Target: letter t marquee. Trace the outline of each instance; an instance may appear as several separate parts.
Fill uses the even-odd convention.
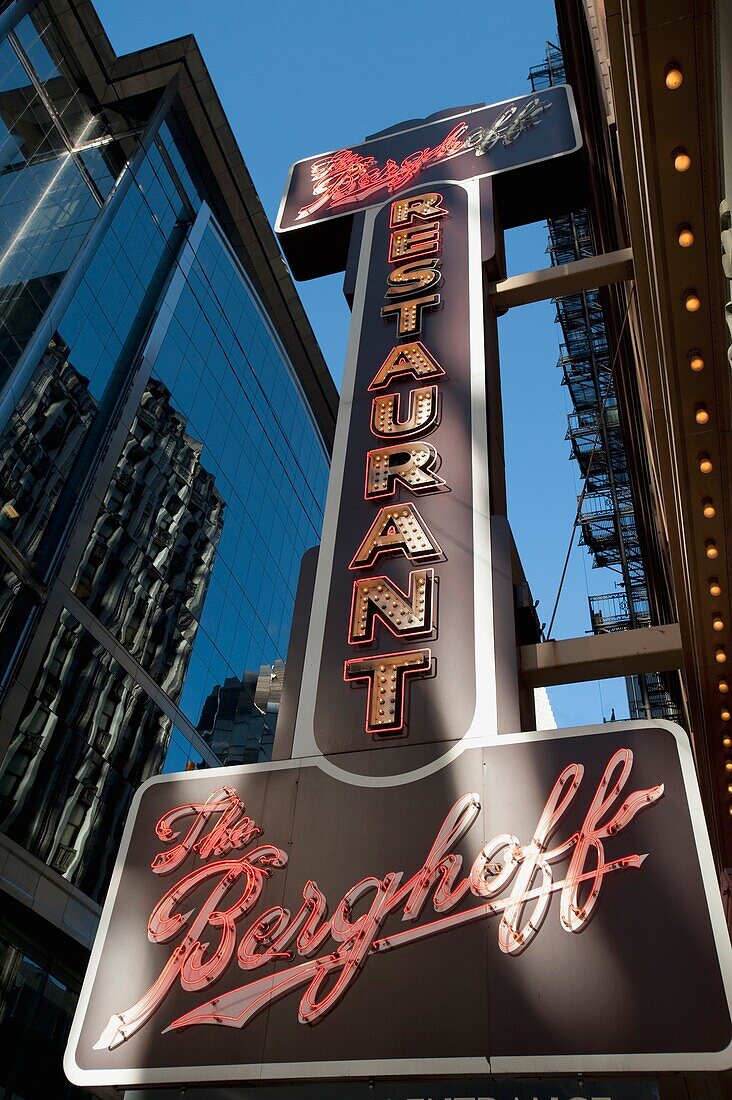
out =
[[[353,315],[294,739],[293,755],[339,757],[369,749],[421,746],[422,760],[435,760],[461,739],[519,727],[514,628],[495,638],[493,596],[504,585],[501,603],[512,607],[511,577],[493,566],[492,527],[503,497],[500,450],[488,442],[501,436],[495,323],[483,310],[483,279],[497,277],[502,246],[495,229],[545,217],[576,202],[578,127],[570,88],[559,86],[501,104],[446,114],[424,124],[399,127],[360,145],[298,162],[292,169],[275,228],[295,277],[310,278],[345,268],[353,299]],[[404,753],[381,755],[380,774],[401,774]],[[496,675],[496,644],[510,649],[514,673]]]

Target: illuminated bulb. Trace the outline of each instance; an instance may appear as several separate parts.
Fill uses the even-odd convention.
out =
[[[724,748],[729,749],[732,745],[732,740],[729,736],[725,736],[722,740],[722,744]]]
[[[704,360],[698,350],[691,350],[688,355],[690,368],[693,372],[698,373],[704,369]]]
[[[694,418],[697,424],[704,425],[708,423],[710,418],[710,415],[705,405],[700,403],[695,406],[694,413]]]
[[[704,518],[711,519],[716,516],[716,509],[711,498],[704,498],[702,501],[702,507]]]
[[[728,773],[732,771],[732,761],[728,760],[726,761],[725,762],[725,769]]]
[[[732,803],[729,804],[728,811],[729,813],[732,817]],[[731,791],[730,793],[732,793]]]
[[[729,693],[729,685],[727,681],[723,678],[718,681],[718,689],[720,693],[725,694]]]
[[[730,710],[725,707],[723,707],[720,712],[720,717],[723,722],[729,722],[732,715],[731,714]],[[732,739],[726,738],[730,743],[732,746]]]
[[[678,148],[672,153],[674,166],[677,172],[684,173],[691,167],[691,157],[685,149],[681,148]]]
[[[724,630],[724,622],[721,616],[717,613],[715,613],[712,618],[713,629],[717,632],[720,632]]]
[[[713,560],[717,558],[719,554],[719,551],[714,540],[710,539],[705,541],[705,551],[707,558]]]
[[[688,290],[684,296],[684,302],[685,308],[688,312],[693,313],[697,312],[700,308],[701,304],[700,299],[696,291],[692,290]]]
[[[689,248],[694,242],[694,234],[692,228],[687,223],[678,228],[678,242],[681,248]]]
[[[706,453],[701,453],[698,457],[699,470],[705,474],[711,473],[714,467],[709,455]]]
[[[721,646],[717,646],[715,650],[715,661],[720,664],[726,663],[727,657],[725,648]]]
[[[710,577],[708,583],[710,595],[714,597],[718,597],[722,594],[722,589],[721,585],[719,581],[716,577]]]
[[[665,85],[670,90],[676,90],[683,84],[683,74],[677,64],[670,64],[665,71]]]
[[[728,788],[728,793],[732,794],[732,784],[728,784],[727,790]]]

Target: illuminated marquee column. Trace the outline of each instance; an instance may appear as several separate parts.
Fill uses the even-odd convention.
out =
[[[350,342],[295,738],[295,753],[319,752],[329,756],[396,745],[423,746],[426,756],[433,759],[466,735],[495,733],[496,719],[482,277],[486,237],[492,249],[492,209],[486,209],[489,182],[470,181],[427,190],[416,189],[364,214]]]
[[[511,538],[506,519],[498,356],[494,317],[484,307],[483,278],[498,278],[493,200],[501,225],[517,225],[577,204],[579,131],[570,89],[555,87],[499,104],[441,113],[422,123],[396,126],[357,145],[297,161],[291,171],[275,226],[295,278],[312,278],[347,268],[346,287],[354,312],[293,738],[278,727],[279,754],[328,757],[331,770],[403,777],[444,757],[464,739],[491,737],[520,728]]]

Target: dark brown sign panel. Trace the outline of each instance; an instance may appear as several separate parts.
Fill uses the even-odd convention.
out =
[[[67,1052],[66,1073],[81,1086],[399,1076],[476,1077],[492,1074],[714,1069],[730,1066],[731,1018],[725,982],[730,972],[730,950],[687,737],[669,724],[627,723],[592,730],[512,735],[466,748],[450,762],[407,784],[380,786],[381,780],[342,783],[311,759],[154,778],[139,791],[127,828]]]

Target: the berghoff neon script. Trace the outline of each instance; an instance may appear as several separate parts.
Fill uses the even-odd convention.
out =
[[[551,108],[551,102],[535,96],[522,105],[511,103],[489,127],[477,129],[470,133],[467,121],[457,124],[437,146],[415,150],[399,163],[390,158],[381,167],[373,156],[363,156],[348,149],[342,149],[312,162],[311,173],[315,201],[299,210],[295,220],[302,221],[325,207],[335,208],[360,201],[382,191],[387,194],[394,193],[412,181],[427,167],[442,163],[454,157],[471,151],[477,156],[486,155],[496,144],[510,145],[526,130],[538,124],[544,112]]]
[[[287,865],[287,852],[272,844],[257,843],[264,832],[249,816],[235,790],[221,786],[205,803],[190,803],[173,808],[157,821],[155,833],[167,846],[152,859],[151,871],[160,877],[178,872],[189,859],[203,861],[167,890],[150,915],[146,929],[151,943],[165,944],[182,937],[152,985],[132,1007],[111,1016],[94,1048],[114,1050],[148,1023],[177,981],[186,992],[210,991],[234,960],[242,970],[251,972],[279,962],[278,970],[213,997],[168,1024],[166,1032],[201,1024],[242,1028],[274,1001],[302,987],[297,1019],[304,1024],[317,1024],[346,994],[370,957],[479,920],[496,917],[499,949],[515,957],[532,944],[547,916],[553,894],[558,893],[560,926],[569,933],[581,933],[594,913],[606,877],[615,872],[640,868],[649,853],[606,858],[604,841],[618,836],[640,811],[662,798],[664,786],[624,793],[633,766],[633,751],[622,747],[610,758],[579,830],[551,848],[549,844],[581,787],[585,766],[572,762],[560,773],[550,793],[531,841],[524,843],[512,833],[499,833],[480,850],[467,874],[462,874],[463,858],[452,850],[479,817],[480,799],[474,792],[461,796],[447,814],[421,867],[406,881],[401,870],[365,877],[347,890],[328,918],[328,900],[312,879],[305,883],[297,912],[276,904],[259,914],[240,933],[239,924],[254,909],[271,874]],[[205,882],[212,889],[199,909],[187,907],[192,893]],[[387,930],[387,920],[398,913],[409,928]],[[554,882],[553,865],[568,859],[565,878]],[[461,902],[478,898],[481,903],[456,911]]]

